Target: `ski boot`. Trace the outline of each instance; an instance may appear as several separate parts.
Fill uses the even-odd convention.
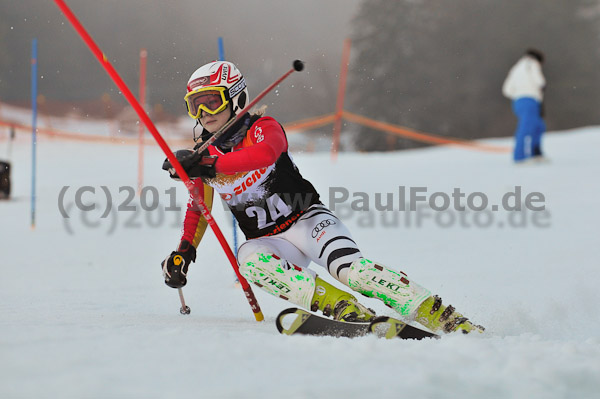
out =
[[[311,303],[310,309],[314,312],[318,310],[322,311],[325,317],[333,316],[333,320],[351,322],[362,322],[369,321],[375,317],[375,312],[360,304],[354,296],[342,290],[337,288],[323,280],[317,276],[315,282],[315,291]]]
[[[455,312],[455,308],[451,305],[446,306],[442,305],[442,300],[438,295],[431,296],[422,303],[417,310],[415,316],[415,321],[435,332],[442,330],[446,333],[461,331],[465,334],[475,331],[482,333],[485,329],[481,326],[472,324],[468,319],[459,313]]]
[[[472,331],[483,332],[483,327],[474,325],[459,313],[456,313],[453,306],[443,306],[439,297],[431,295],[431,292],[408,278],[406,274],[392,270],[384,266],[375,263],[367,259],[361,258],[352,262],[348,275],[348,285],[353,289],[368,297],[375,297],[381,300],[388,306],[407,319],[413,319],[433,331],[453,332],[459,330],[466,334]]]

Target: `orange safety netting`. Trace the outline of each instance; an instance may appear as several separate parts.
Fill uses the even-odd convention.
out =
[[[330,115],[326,115],[313,118],[305,119],[298,121],[289,123],[284,125],[285,131],[300,131],[313,129],[324,126],[333,122],[335,118],[333,114],[328,114]]]
[[[135,144],[139,144],[139,137],[109,136],[78,133],[63,131],[58,129],[41,127],[36,127],[36,133],[52,138],[94,142],[103,142],[113,144],[126,144],[130,145]],[[0,120],[0,126],[12,127],[18,130],[21,130],[31,134],[32,126],[12,122],[8,122]],[[156,142],[151,138],[144,138],[144,145],[152,145]],[[182,139],[168,139],[165,141],[172,143],[179,143],[185,141]]]
[[[379,130],[394,134],[403,137],[409,138],[414,140],[431,144],[444,145],[453,145],[476,150],[495,152],[509,152],[511,149],[507,147],[484,144],[479,142],[468,140],[444,136],[440,136],[427,133],[420,132],[400,126],[390,124],[371,119],[366,117],[343,111],[343,118],[349,121]]]
[[[445,136],[441,136],[417,131],[408,128],[379,121],[345,111],[342,111],[342,118],[350,122],[355,123],[385,132],[417,141],[435,145],[452,145],[474,150],[505,153],[511,151],[509,147],[486,144],[480,142]],[[68,132],[50,128],[38,127],[37,133],[51,137],[84,141],[94,141],[118,144],[139,144],[139,137],[115,137]],[[329,114],[284,124],[284,128],[291,133],[318,128],[335,122],[335,114]],[[15,123],[0,120],[0,126],[12,126],[17,129],[30,132],[31,126]],[[166,141],[183,145],[189,140],[179,139],[170,139]],[[145,138],[143,143],[147,145],[155,143],[151,138]]]

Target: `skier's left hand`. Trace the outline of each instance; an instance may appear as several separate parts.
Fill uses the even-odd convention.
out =
[[[177,150],[174,155],[181,164],[183,168],[191,179],[202,178],[212,178],[216,176],[216,172],[215,165],[219,157],[210,155],[206,148],[201,154],[191,149]],[[171,178],[178,180],[180,179],[170,161],[166,158],[161,169],[169,171]]]

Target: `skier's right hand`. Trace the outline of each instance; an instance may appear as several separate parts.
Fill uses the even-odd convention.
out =
[[[210,154],[207,148],[202,153],[198,153],[194,150],[186,149],[175,151],[174,155],[177,159],[192,181],[193,180],[200,177],[207,178],[214,178],[216,175],[215,165],[219,157],[209,155]],[[180,179],[175,169],[167,158],[165,159],[162,166],[162,170],[166,170],[170,173],[170,177],[175,180],[180,180]]]
[[[177,251],[173,251],[161,264],[165,280],[165,284],[173,288],[180,288],[186,285],[187,281],[187,272],[190,263],[195,261],[196,257],[196,250],[194,246],[186,240],[182,240]]]

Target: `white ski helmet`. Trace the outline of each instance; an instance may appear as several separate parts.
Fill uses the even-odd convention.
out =
[[[215,61],[198,68],[191,76],[187,84],[187,93],[184,98],[188,109],[188,113],[192,118],[197,119],[201,116],[202,111],[214,114],[221,112],[231,103],[232,116],[245,107],[249,101],[249,96],[245,80],[241,73],[233,63],[225,61]]]

